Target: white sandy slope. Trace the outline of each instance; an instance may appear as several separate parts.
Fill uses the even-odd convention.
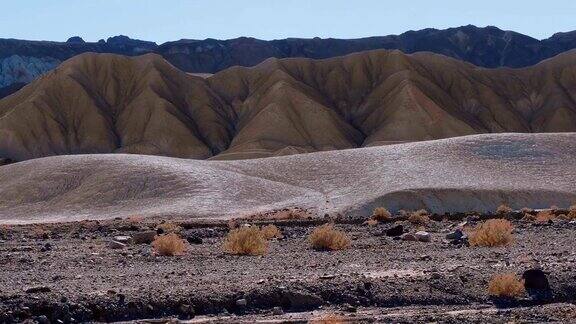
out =
[[[527,207],[542,208],[554,205],[566,207],[576,201],[576,133],[555,134],[500,134],[478,135],[431,141],[239,161],[201,161],[152,156],[116,154],[61,156],[36,159],[0,167],[0,223],[48,222],[125,217],[133,215],[184,218],[230,218],[253,212],[289,206],[312,208],[320,214],[338,212],[347,215],[369,215],[373,207],[384,206],[392,210],[426,208],[434,212],[477,211],[491,211],[504,202],[515,208]]]

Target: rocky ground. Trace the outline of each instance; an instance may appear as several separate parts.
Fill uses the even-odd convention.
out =
[[[265,256],[235,256],[222,252],[222,242],[228,231],[228,223],[181,223],[180,233],[190,244],[185,255],[172,257],[155,255],[151,245],[143,242],[153,236],[158,222],[136,219],[42,225],[4,226],[0,230],[0,322],[70,323],[92,321],[132,321],[249,322],[303,322],[316,319],[332,319],[333,323],[352,322],[518,322],[576,321],[576,249],[576,223],[562,220],[544,224],[515,220],[515,243],[507,247],[479,248],[446,239],[446,235],[467,220],[472,227],[479,219],[470,216],[465,219],[433,221],[424,228],[431,236],[431,242],[407,241],[390,236],[393,226],[403,225],[403,231],[414,232],[420,229],[404,220],[370,226],[354,220],[337,222],[336,227],[348,233],[352,241],[350,249],[327,252],[313,251],[307,239],[309,233],[324,220],[297,220],[276,222],[285,238],[271,241]],[[495,273],[514,272],[520,274],[536,267],[545,271],[552,295],[542,302],[528,295],[516,302],[504,304],[492,301],[486,291],[488,282]],[[163,226],[168,231],[175,229]]]

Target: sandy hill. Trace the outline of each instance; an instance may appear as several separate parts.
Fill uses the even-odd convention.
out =
[[[270,59],[253,68],[234,67],[207,78],[189,75],[175,68],[159,56],[152,54],[132,58],[109,54],[84,54],[71,59],[15,94],[0,101],[0,157],[16,161],[45,156],[84,153],[136,153],[200,159],[212,158],[225,159],[248,158],[361,147],[400,142],[427,140],[482,133],[511,132],[570,132],[576,130],[576,100],[572,90],[576,88],[576,52],[568,52],[529,68],[519,69],[485,69],[439,55],[428,53],[406,55],[399,51],[377,50],[324,60],[298,59]]]
[[[228,218],[259,211],[290,206],[311,208],[320,214],[341,212],[347,215],[369,215],[374,207],[385,206],[392,210],[426,208],[435,212],[456,211],[492,211],[504,201],[515,208],[525,207],[542,208],[554,205],[566,207],[576,201],[576,169],[572,160],[576,154],[576,134],[490,134],[376,147],[237,161],[208,161],[149,156],[117,154],[60,156],[31,160],[0,167],[0,223],[93,219],[134,216],[168,216],[172,218]]]

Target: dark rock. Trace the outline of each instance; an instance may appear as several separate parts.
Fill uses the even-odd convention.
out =
[[[187,241],[191,244],[202,244],[203,242],[202,238],[199,237],[195,235],[188,235],[186,238]]]
[[[389,236],[394,237],[402,235],[404,233],[404,229],[402,225],[397,225],[395,226],[390,228],[386,230],[386,235]]]
[[[154,239],[157,234],[157,231],[146,231],[144,232],[140,232],[133,234],[132,238],[132,242],[135,244],[150,244]]]
[[[36,322],[39,324],[50,324],[50,320],[45,315],[41,315],[41,316],[36,317]]]
[[[540,269],[528,269],[521,275],[524,280],[524,284],[526,291],[531,298],[538,301],[549,301],[552,297],[552,292],[546,273]]]
[[[456,230],[446,235],[446,239],[451,240],[460,240],[464,235],[464,234],[461,229],[456,229]]]
[[[286,290],[282,292],[282,296],[285,300],[292,310],[304,310],[313,309],[321,306],[324,302],[322,298],[312,293],[306,291],[290,290]]]
[[[284,313],[283,309],[280,307],[273,307],[272,313],[274,314],[272,315],[283,315]]]
[[[46,293],[51,291],[51,289],[49,287],[45,286],[34,286],[36,287],[31,287],[25,290],[26,293]]]

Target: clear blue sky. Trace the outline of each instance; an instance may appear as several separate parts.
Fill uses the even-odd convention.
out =
[[[480,26],[493,25],[504,29],[517,31],[539,39],[551,36],[554,32],[576,30],[576,0],[526,0],[522,1],[500,0],[445,0],[284,0],[75,0],[3,0],[0,6],[0,38],[12,38],[62,41],[77,34],[89,42],[119,34],[141,39],[162,42],[184,38],[200,39],[209,38],[225,39],[243,36],[249,36],[264,39],[275,39],[289,37],[324,37],[349,38],[393,34],[429,27],[444,28],[470,24]]]

